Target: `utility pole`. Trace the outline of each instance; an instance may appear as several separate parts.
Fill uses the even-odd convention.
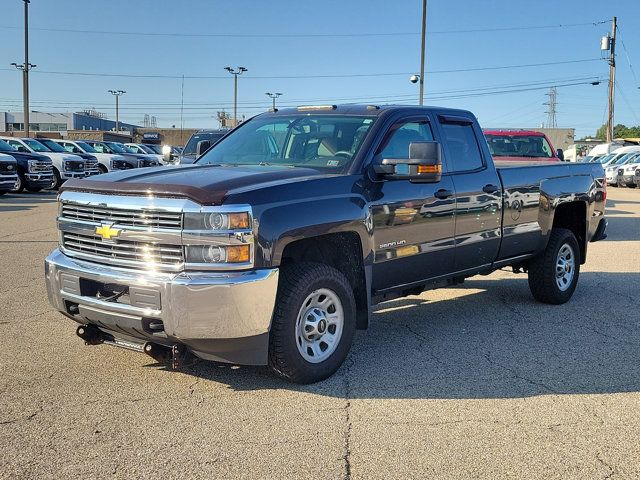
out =
[[[615,59],[615,49],[617,25],[617,17],[614,16],[612,20],[612,30],[609,47],[609,63],[610,67],[608,97],[608,116],[606,136],[606,142],[609,143],[613,141],[614,117],[614,106],[615,84],[615,70],[616,66]]]
[[[272,110],[275,111],[276,111],[276,99],[283,94],[278,92],[274,93],[267,92],[266,95],[270,98],[272,99]]]
[[[556,128],[557,126],[556,116],[557,96],[557,87],[551,87],[549,92],[547,95],[550,101],[543,103],[549,107],[546,113],[548,114],[546,128]]]
[[[234,110],[233,119],[234,127],[236,127],[238,123],[237,120],[237,92],[238,76],[247,71],[247,68],[241,66],[234,70],[234,69],[228,66],[224,69],[234,76]]]
[[[30,111],[29,102],[29,71],[37,65],[29,64],[29,50],[28,27],[28,6],[31,0],[23,0],[24,4],[24,63],[22,64],[12,63],[11,65],[22,71],[23,81],[23,104],[24,128],[25,136],[29,137],[30,133],[29,126],[29,115]]]
[[[426,24],[427,0],[422,0],[422,19],[421,42],[421,62],[420,66],[419,87],[419,105],[423,105],[424,101],[424,87],[425,65],[425,48]]]
[[[108,92],[115,96],[116,114],[116,126],[115,128],[116,132],[119,132],[119,96],[120,96],[126,93],[126,91],[120,90],[108,90]]]

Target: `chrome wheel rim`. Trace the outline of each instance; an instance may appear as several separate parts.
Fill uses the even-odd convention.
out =
[[[561,291],[566,291],[571,286],[575,273],[575,257],[573,249],[568,244],[564,244],[560,249],[557,256],[556,265],[556,284]]]
[[[305,360],[311,363],[319,363],[329,358],[336,349],[340,341],[344,324],[344,314],[341,302],[337,294],[329,289],[323,288],[314,291],[306,297],[299,311],[296,323],[296,344],[299,352]]]

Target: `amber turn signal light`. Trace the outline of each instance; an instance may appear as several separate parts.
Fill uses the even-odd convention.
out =
[[[417,169],[417,173],[422,174],[434,174],[441,173],[441,165],[418,165]]]
[[[229,229],[249,229],[249,217],[247,213],[230,213],[228,217],[229,219]]]
[[[236,246],[227,246],[226,249],[227,258],[227,262],[232,263],[244,263],[250,261],[250,245],[238,245]]]

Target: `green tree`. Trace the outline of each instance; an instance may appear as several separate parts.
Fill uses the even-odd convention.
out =
[[[613,138],[636,138],[640,137],[640,126],[628,127],[623,124],[618,124],[614,126],[613,133]],[[607,126],[604,123],[597,131],[595,137],[596,138],[604,141],[606,138],[606,130]]]

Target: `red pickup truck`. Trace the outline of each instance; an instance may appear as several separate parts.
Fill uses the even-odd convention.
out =
[[[549,161],[553,162],[564,161],[563,151],[561,149],[555,150],[548,138],[541,132],[525,130],[484,130],[484,134],[488,144],[492,156],[498,160],[505,160],[526,161],[530,162],[532,158],[542,161]]]

